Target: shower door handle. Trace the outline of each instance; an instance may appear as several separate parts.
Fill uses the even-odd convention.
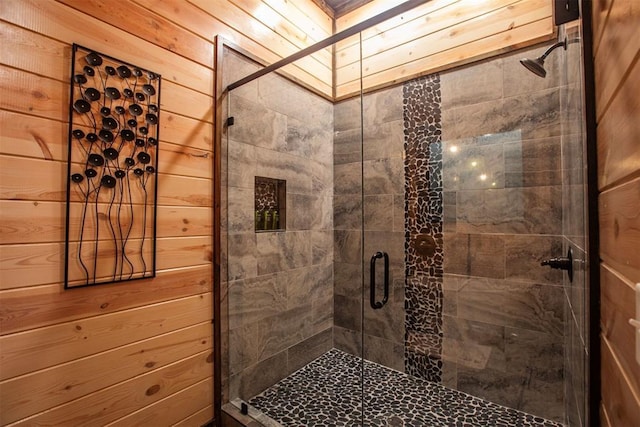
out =
[[[370,304],[373,309],[380,309],[387,303],[389,295],[389,258],[387,253],[378,251],[371,257],[370,264]],[[384,296],[382,301],[376,301],[375,291],[376,293],[376,278],[375,271],[376,261],[380,258],[384,258]]]

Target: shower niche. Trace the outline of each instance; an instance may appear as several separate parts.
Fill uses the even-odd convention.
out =
[[[283,231],[286,229],[286,180],[256,176],[254,190],[254,223],[256,232]]]

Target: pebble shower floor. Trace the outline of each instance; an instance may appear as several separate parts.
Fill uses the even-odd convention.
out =
[[[293,374],[251,399],[248,403],[282,425],[288,427],[315,426],[409,426],[422,427],[433,426],[486,427],[491,426],[516,427],[561,427],[562,424],[512,409],[427,381],[419,379],[365,360],[364,367],[365,413],[363,418],[360,404],[363,386],[360,375],[362,361],[356,357],[336,349],[332,349]]]

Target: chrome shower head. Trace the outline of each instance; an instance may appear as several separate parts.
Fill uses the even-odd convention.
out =
[[[538,76],[545,78],[546,76],[546,71],[544,68],[544,62],[547,56],[555,49],[559,47],[563,47],[566,51],[567,46],[567,42],[566,38],[561,42],[556,43],[550,47],[539,57],[535,59],[530,59],[526,58],[520,60],[520,63],[526,68]]]

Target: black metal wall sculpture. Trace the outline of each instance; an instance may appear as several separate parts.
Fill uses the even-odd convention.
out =
[[[74,44],[72,59],[67,195],[65,288],[116,282],[155,276],[155,263],[158,142],[159,138],[160,75]]]

